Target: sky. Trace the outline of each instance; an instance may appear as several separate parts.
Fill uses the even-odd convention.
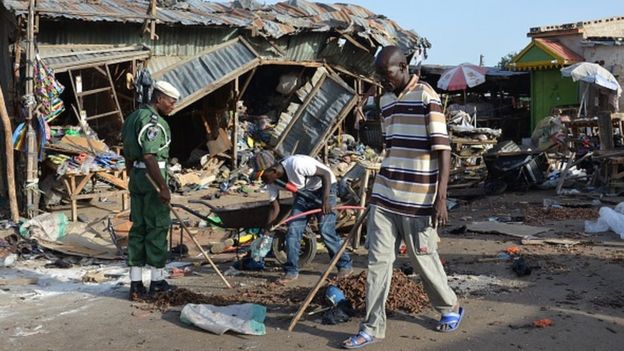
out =
[[[437,64],[454,65],[464,62],[479,63],[480,55],[484,55],[484,65],[493,67],[507,54],[520,51],[531,42],[526,34],[531,27],[561,24],[618,16],[624,16],[624,0],[518,0],[514,1],[504,0],[432,0],[428,1],[410,0],[336,0],[332,1],[316,0],[323,3],[353,3],[363,6],[376,13],[384,15],[392,19],[405,29],[412,29],[429,40],[433,46],[428,52],[427,64]],[[263,1],[268,4],[278,1]]]

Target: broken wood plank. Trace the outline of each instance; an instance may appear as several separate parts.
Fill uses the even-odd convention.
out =
[[[583,243],[583,241],[577,240],[568,239],[548,238],[542,239],[524,239],[520,241],[524,245],[542,245],[546,244],[557,245],[562,245],[571,246],[578,245]]]
[[[624,241],[620,242],[612,241],[590,241],[586,242],[595,246],[614,247],[617,247],[624,248]]]
[[[549,231],[549,228],[531,226],[527,225],[509,224],[497,222],[474,222],[467,225],[467,230],[472,232],[481,233],[485,233],[500,234],[520,238],[530,238],[537,234]]]
[[[128,190],[128,183],[127,181],[113,175],[103,172],[99,172],[95,173],[96,177],[119,188],[119,189]]]

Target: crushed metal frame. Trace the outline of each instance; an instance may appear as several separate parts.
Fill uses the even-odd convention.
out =
[[[293,127],[297,124],[304,114],[312,101],[328,78],[343,88],[352,95],[348,102],[344,105],[338,114],[333,118],[331,123],[326,130],[319,135],[319,140],[309,153],[312,157],[316,155],[326,143],[329,138],[355,106],[358,100],[358,94],[350,87],[337,75],[331,72],[330,67],[324,66],[327,70],[322,76],[299,107],[288,125],[281,134],[273,149],[278,153],[283,144],[288,137]],[[296,148],[293,150],[289,150],[289,154],[293,154],[297,152]]]

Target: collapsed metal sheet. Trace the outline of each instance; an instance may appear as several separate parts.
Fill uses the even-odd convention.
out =
[[[324,78],[319,81],[311,93],[299,114],[295,116],[286,130],[281,136],[276,148],[277,152],[284,156],[296,154],[312,155],[319,149],[319,145],[324,142],[327,135],[337,123],[341,122],[356,98],[355,92],[351,89],[338,77],[326,73]]]
[[[239,38],[218,46],[204,53],[153,74],[154,79],[164,80],[172,84],[179,90],[181,95],[174,112],[178,111],[207,95],[220,87],[257,66],[260,61],[257,55],[243,39]]]

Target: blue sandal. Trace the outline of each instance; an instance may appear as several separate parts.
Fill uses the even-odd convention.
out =
[[[342,347],[346,349],[359,349],[369,345],[377,342],[377,339],[363,331],[359,331],[357,335],[353,336],[346,340],[342,343]],[[358,344],[358,338],[364,339],[364,342]]]
[[[456,330],[459,326],[461,322],[464,315],[464,311],[463,307],[460,307],[457,313],[453,312],[443,314],[442,317],[438,323],[436,330],[442,332],[451,332]],[[447,326],[447,329],[442,330],[441,327],[443,326]]]

